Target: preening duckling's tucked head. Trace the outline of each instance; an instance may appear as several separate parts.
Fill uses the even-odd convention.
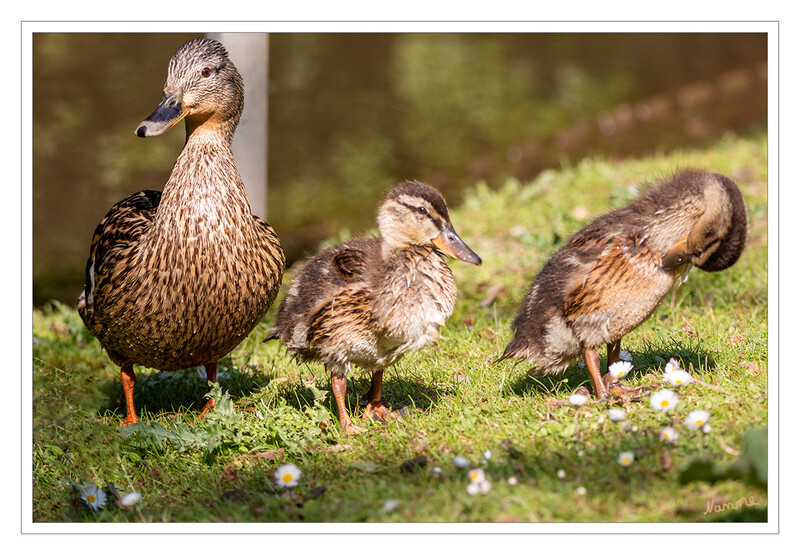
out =
[[[438,190],[426,184],[415,181],[406,181],[392,189],[378,209],[378,227],[384,242],[392,248],[402,248],[410,246],[431,246],[453,257],[468,263],[481,265],[481,258],[470,249],[456,233],[450,221],[449,214],[445,200]]]
[[[719,174],[688,170],[676,175],[676,180],[687,186],[701,187],[702,193],[701,197],[705,210],[686,236],[665,255],[663,264],[665,268],[671,268],[688,262],[704,271],[720,271],[732,266],[739,258],[744,248],[747,235],[747,214],[740,190],[731,179]]]
[[[216,123],[224,123],[229,126],[231,135],[239,121],[244,105],[244,87],[242,77],[228,56],[227,51],[221,43],[210,39],[201,38],[186,43],[179,48],[170,60],[167,79],[164,88],[164,97],[156,110],[137,127],[136,134],[140,137],[159,136],[186,117],[189,132],[213,118]]]

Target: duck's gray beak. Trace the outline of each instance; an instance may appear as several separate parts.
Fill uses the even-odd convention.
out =
[[[459,237],[451,226],[447,226],[442,231],[433,241],[434,246],[446,254],[465,262],[479,266],[482,262],[481,258],[466,245],[463,240]]]
[[[168,130],[188,115],[190,111],[183,102],[183,93],[181,89],[169,93],[165,92],[164,97],[162,101],[153,113],[148,116],[135,130],[135,134],[139,137],[149,137],[162,134]]]

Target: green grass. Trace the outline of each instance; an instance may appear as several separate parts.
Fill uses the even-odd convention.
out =
[[[364,436],[339,437],[329,380],[320,364],[295,365],[274,342],[261,342],[274,316],[274,308],[248,339],[221,363],[217,411],[202,421],[198,417],[206,387],[195,370],[163,374],[139,367],[134,399],[142,421],[131,431],[117,428],[124,415],[119,372],[84,328],[74,308],[55,305],[33,312],[33,522],[334,522],[674,522],[767,520],[767,490],[743,479],[681,482],[681,472],[697,459],[707,459],[722,468],[736,462],[745,431],[767,426],[767,213],[766,137],[729,138],[711,149],[619,162],[597,158],[544,174],[531,183],[508,182],[497,192],[479,184],[451,215],[457,231],[485,261],[481,267],[451,262],[461,297],[438,346],[405,357],[385,376],[385,398],[419,409],[403,421],[373,426]],[[680,166],[702,166],[734,177],[742,191],[752,219],[749,246],[735,267],[715,275],[693,270],[687,283],[645,323],[623,340],[623,347],[632,353],[635,370],[626,380],[635,385],[660,381],[663,364],[676,355],[689,371],[727,394],[695,385],[680,390],[681,402],[673,414],[655,413],[647,402],[631,404],[625,428],[606,418],[607,406],[596,402],[577,408],[562,403],[573,389],[589,380],[577,363],[565,375],[541,380],[527,376],[525,364],[493,363],[511,336],[510,322],[537,269],[561,243],[591,218],[625,201],[631,186],[670,173]],[[123,492],[138,490],[144,498],[133,510],[121,510],[111,500],[97,513],[81,502],[74,484],[88,481]],[[469,496],[467,471],[453,465],[456,454],[485,469],[492,486],[490,493]],[[294,462],[304,473],[297,488],[279,490],[271,477],[278,465]],[[686,431],[682,420],[694,407],[710,410],[712,431],[706,434]],[[704,515],[708,501],[736,503],[742,496],[753,497],[759,506]],[[352,411],[369,385],[366,377],[356,377],[347,390]],[[675,444],[659,443],[658,431],[669,423],[682,433]],[[616,463],[620,451],[633,450],[636,460],[628,469]]]

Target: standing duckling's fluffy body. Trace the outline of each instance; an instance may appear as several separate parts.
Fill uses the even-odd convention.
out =
[[[549,259],[535,279],[513,323],[515,335],[499,359],[518,358],[534,364],[532,372],[537,375],[557,374],[565,370],[575,358],[584,355],[596,395],[601,398],[624,390],[609,373],[601,378],[597,347],[606,343],[609,366],[619,360],[621,338],[649,318],[672,288],[683,280],[692,265],[706,271],[721,271],[737,261],[744,247],[747,233],[747,214],[740,192],[733,181],[722,175],[695,170],[682,170],[660,185],[648,188],[640,197],[626,206],[599,217],[577,233]]]
[[[372,373],[372,384],[367,396],[366,417],[387,420],[391,412],[382,398],[382,378],[384,369],[399,360],[405,353],[419,349],[437,340],[440,328],[453,310],[458,295],[454,279],[439,250],[471,264],[480,264],[480,258],[468,248],[453,230],[444,198],[434,187],[408,180],[390,191],[377,212],[380,237],[351,240],[321,252],[311,259],[294,280],[279,308],[275,326],[271,331],[269,339],[278,338],[291,354],[303,360],[321,360],[330,373],[342,431],[348,435],[366,431],[352,423],[345,406],[346,379],[354,365]]]
[[[95,230],[86,271],[86,286],[77,303],[82,320],[120,368],[127,411],[123,426],[138,422],[133,403],[134,363],[168,372],[204,364],[209,381],[215,381],[218,360],[238,345],[258,323],[276,297],[286,260],[278,237],[267,223],[251,213],[243,184],[229,146],[243,109],[243,81],[220,42],[200,38],[182,45],[170,61],[163,102],[135,131],[140,138],[162,134],[182,119],[186,122],[186,141],[163,192],[143,190],[115,204]],[[214,408],[211,399],[202,412]]]

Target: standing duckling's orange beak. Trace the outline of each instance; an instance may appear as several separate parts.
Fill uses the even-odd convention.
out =
[[[171,128],[189,114],[190,110],[183,101],[183,91],[180,89],[167,93],[166,91],[163,99],[154,112],[147,117],[136,129],[135,134],[140,137],[149,137],[162,134]]]
[[[457,235],[452,226],[446,226],[442,231],[432,242],[435,247],[446,254],[465,262],[479,266],[482,262],[481,258],[467,246],[461,238]]]

